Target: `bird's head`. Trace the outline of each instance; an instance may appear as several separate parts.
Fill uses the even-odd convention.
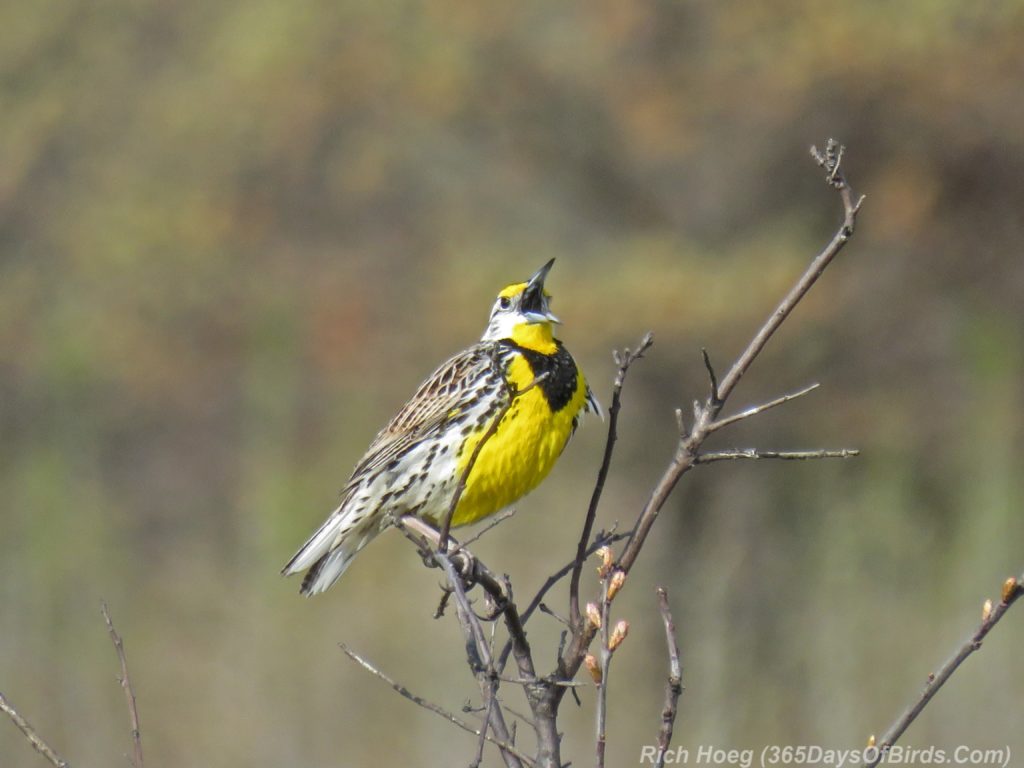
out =
[[[528,281],[509,285],[500,291],[493,306],[487,328],[483,334],[482,341],[495,341],[503,339],[510,339],[522,346],[547,352],[554,347],[552,325],[561,321],[550,311],[550,294],[544,290],[544,281],[554,262],[552,258],[534,274]]]

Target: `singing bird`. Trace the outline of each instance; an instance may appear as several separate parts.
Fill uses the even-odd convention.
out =
[[[553,325],[560,322],[550,309],[551,296],[543,289],[553,258],[525,282],[510,284],[498,293],[481,340],[446,361],[420,385],[413,397],[377,435],[341,492],[340,504],[283,568],[285,576],[307,571],[299,591],[306,596],[323,592],[338,580],[357,554],[399,516],[415,516],[440,528],[465,474],[465,482],[451,521],[452,527],[470,524],[502,510],[538,486],[546,478],[586,412],[602,413],[575,360],[553,333]]]

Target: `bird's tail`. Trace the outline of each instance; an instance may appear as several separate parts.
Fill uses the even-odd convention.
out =
[[[381,531],[378,524],[367,525],[365,519],[362,525],[353,522],[350,515],[345,513],[341,506],[323,524],[282,569],[282,574],[288,576],[307,570],[300,588],[300,593],[307,596],[323,592],[337,581],[360,550]]]

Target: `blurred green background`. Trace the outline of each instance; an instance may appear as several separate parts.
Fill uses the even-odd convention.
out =
[[[1020,2],[642,2],[490,3],[46,0],[0,7],[0,688],[74,766],[119,765],[131,747],[115,656],[98,611],[105,598],[128,649],[149,766],[467,765],[476,741],[400,698],[342,656],[344,641],[418,692],[457,710],[475,692],[454,618],[432,621],[439,581],[396,534],[380,538],[327,596],[305,601],[277,571],[324,516],[368,441],[436,364],[480,335],[495,291],[557,256],[549,282],[565,340],[608,405],[613,350],[653,330],[657,344],[628,381],[619,448],[598,524],[632,520],[673,450],[675,408],[705,393],[701,346],[724,368],[839,221],[839,204],[806,151],[833,134],[849,147],[845,168],[856,190],[868,194],[857,237],[736,391],[734,409],[820,380],[820,392],[715,437],[717,447],[860,447],[863,458],[838,463],[713,465],[685,477],[615,609],[634,626],[616,659],[611,686],[610,765],[634,765],[656,734],[666,664],[653,587],[668,587],[684,654],[685,682],[676,743],[759,748],[766,743],[858,747],[889,723],[979,620],[982,601],[1023,564],[1024,228],[1024,5]],[[589,420],[548,482],[474,549],[527,596],[571,553],[598,465],[605,429]],[[1024,615],[1010,615],[908,732],[910,745],[1024,747],[1019,726]],[[594,693],[584,689],[582,707],[564,706],[565,760],[590,762]],[[12,725],[0,722],[0,766],[43,764]],[[529,634],[543,667],[553,663],[559,625],[538,615]]]

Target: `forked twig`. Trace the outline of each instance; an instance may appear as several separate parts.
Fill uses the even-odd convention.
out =
[[[1000,602],[993,607],[990,600],[985,602],[982,621],[970,638],[947,660],[937,672],[929,675],[923,690],[918,698],[889,728],[878,743],[873,759],[865,762],[864,768],[874,768],[884,757],[889,748],[893,746],[951,676],[968,657],[980,648],[984,639],[1010,608],[1024,593],[1024,575],[1019,578],[1010,577],[1003,584]]]
[[[122,639],[114,627],[106,602],[101,600],[101,611],[120,663],[121,673],[119,682],[125,694],[130,719],[133,748],[133,755],[131,761],[133,768],[143,768],[143,757],[141,741],[141,734],[135,694],[128,673],[127,661]]]
[[[732,416],[717,420],[708,425],[709,434],[737,422],[757,415],[763,412],[801,397],[819,388],[820,384],[815,383],[796,392],[782,396],[766,403],[748,408]]]

